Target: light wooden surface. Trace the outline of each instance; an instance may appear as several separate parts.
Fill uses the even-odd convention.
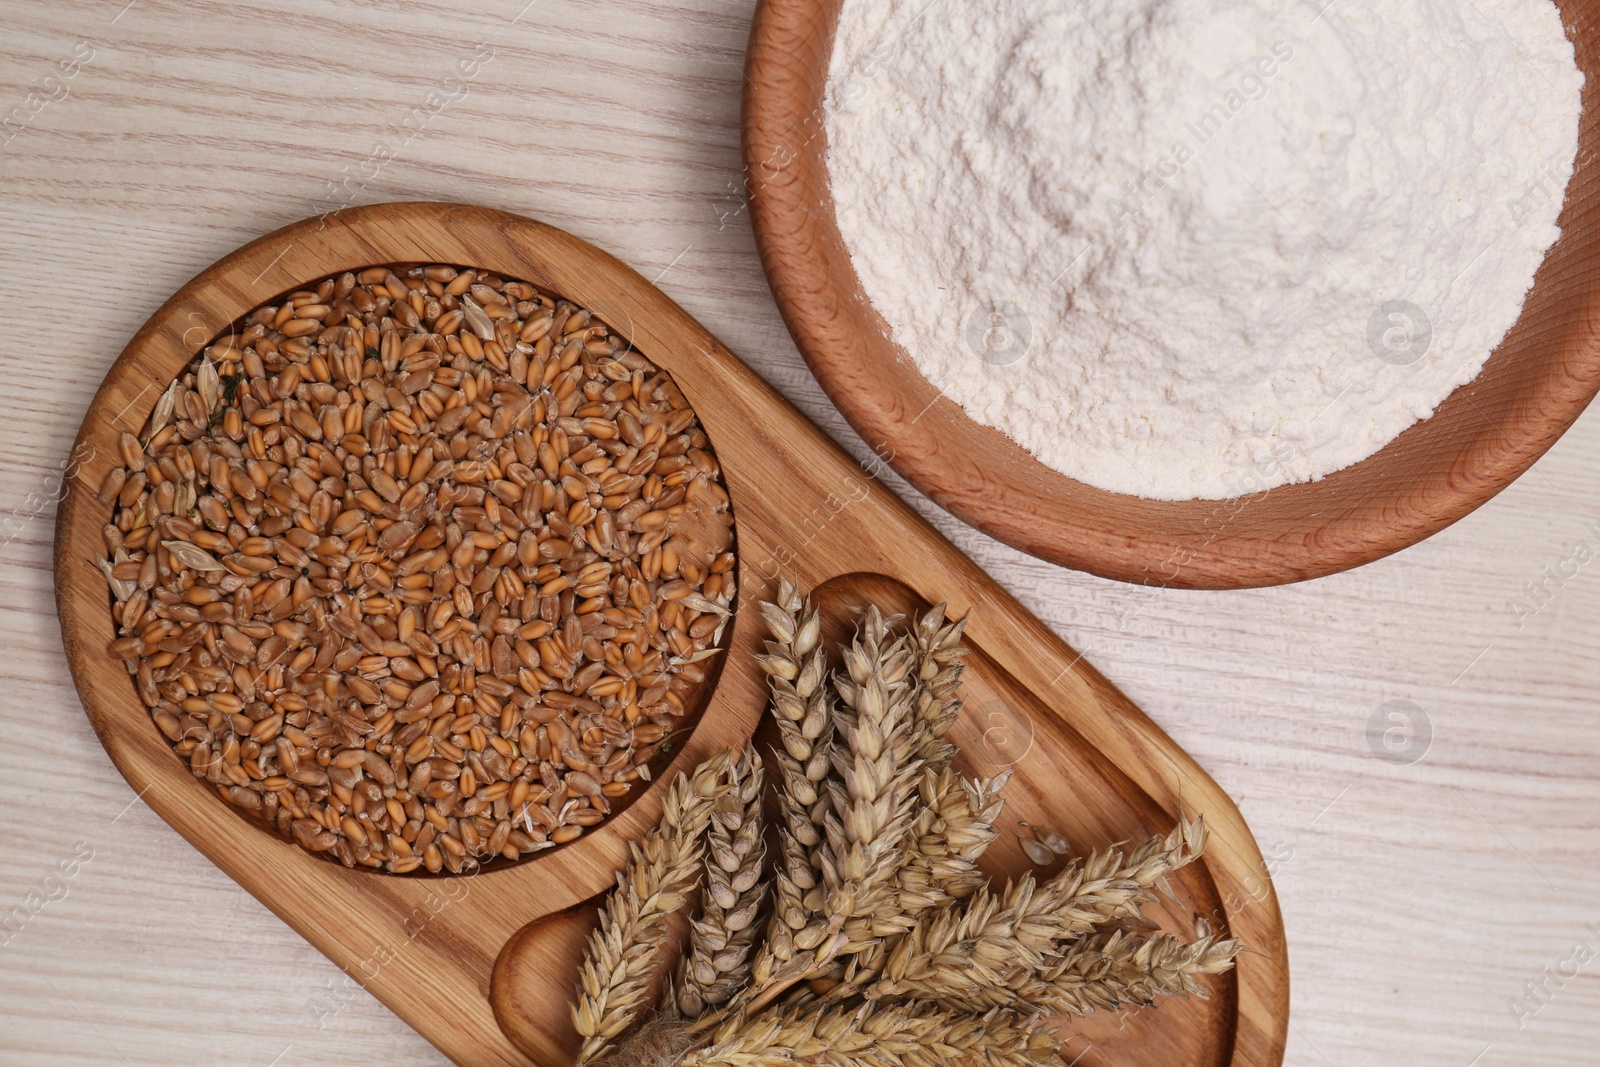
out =
[[[753,180],[751,220],[775,297],[808,363],[856,430],[869,442],[885,442],[894,468],[947,509],[993,536],[1042,558],[1106,577],[1191,589],[1254,588],[1319,577],[1366,563],[1418,542],[1475,509],[1528,468],[1569,426],[1600,389],[1600,294],[1593,283],[1600,266],[1600,116],[1600,2],[1560,0],[1580,68],[1587,72],[1577,165],[1560,222],[1563,234],[1539,269],[1521,317],[1475,380],[1439,404],[1432,418],[1413,425],[1375,454],[1321,479],[1229,500],[1155,501],[1102,490],[1051,470],[1002,434],[971,419],[918,371],[863,292],[833,214],[821,119],[833,37],[844,0],[762,0],[750,38],[744,157]],[[1318,5],[1306,8],[1304,35],[1321,15]]]
[[[970,707],[949,735],[968,757],[965,774],[1013,772],[1006,817],[1056,829],[1085,850],[1166,834],[1181,816],[1205,818],[1212,841],[1202,862],[1172,878],[1176,904],[1151,915],[1188,934],[1195,913],[1254,948],[1208,1002],[1173,1005],[1135,1033],[1085,1029],[1084,1067],[1202,1063],[1219,1067],[1278,1067],[1287,1030],[1288,981],[1281,923],[1262,856],[1232,801],[1131,703],[788,404],[659,291],[615,259],[564,232],[511,213],[458,205],[402,202],[359,207],[294,223],[223,257],[184,285],[140,328],[99,387],[71,452],[83,458],[68,477],[56,532],[56,597],[69,668],[97,734],[130,786],[177,831],[460,1065],[520,1067],[528,1061],[549,1067],[571,1062],[567,1005],[579,962],[567,938],[523,940],[514,959],[501,951],[516,930],[609,888],[632,840],[660,814],[661,782],[724,749],[744,747],[760,721],[765,686],[754,656],[763,637],[757,599],[771,597],[780,574],[817,593],[826,618],[844,627],[860,594],[888,611],[919,612],[938,602],[968,621],[964,638],[973,650],[962,688]],[[104,553],[99,533],[112,513],[93,493],[119,459],[117,437],[143,428],[156,397],[193,357],[184,337],[189,321],[211,321],[219,334],[276,294],[310,285],[321,276],[383,263],[462,263],[532,283],[594,312],[674,377],[715,447],[735,517],[740,581],[727,655],[698,723],[649,791],[579,840],[516,865],[458,877],[396,878],[340,868],[240,817],[191,774],[153,725],[129,677],[103,651],[114,635],[103,575],[88,562]],[[1003,876],[1028,867],[1014,836],[985,856]]]
[[[86,40],[94,57],[0,149],[0,215],[10,298],[0,304],[0,382],[15,414],[0,427],[0,629],[6,700],[0,721],[0,908],[25,907],[31,892],[54,894],[0,949],[0,1064],[311,1064],[363,1060],[434,1066],[443,1057],[138,803],[100,748],[66,678],[48,573],[56,481],[95,383],[137,328],[178,285],[231,248],[282,223],[339,205],[328,188],[348,166],[352,200],[463,198],[540,216],[616,253],[661,287],[865,462],[872,456],[832,410],[792,346],[767,292],[741,205],[738,112],[749,3],[721,0],[652,5],[608,2],[503,5],[201,4],[107,2],[6,6],[0,89],[14,109]],[[1590,412],[1531,472],[1479,512],[1416,548],[1336,578],[1254,593],[1149,592],[1046,566],[964,528],[889,476],[885,480],[1157,720],[1237,799],[1275,867],[1295,978],[1287,1064],[1593,1065],[1600,1042],[1600,959],[1562,977],[1577,941],[1600,952],[1600,774],[1594,692],[1600,677],[1600,560],[1553,579],[1578,544],[1600,551],[1599,417]],[[1421,761],[1403,767],[1371,755],[1368,720],[1388,700],[1412,700],[1430,716],[1433,741]],[[482,41],[496,50],[460,94],[441,80]],[[77,849],[93,854],[60,883],[44,879]],[[361,171],[380,138],[398,151],[368,178]],[[1539,581],[1550,591],[1520,615],[1510,601]],[[429,116],[429,91],[455,96]],[[1509,1000],[1528,1007],[1519,1030]]]

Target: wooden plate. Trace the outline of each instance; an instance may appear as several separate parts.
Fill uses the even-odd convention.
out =
[[[1586,78],[1577,168],[1559,224],[1564,234],[1544,262],[1518,322],[1476,378],[1376,454],[1317,482],[1297,484],[1227,501],[1156,501],[1100,490],[1053,471],[999,432],[974,422],[923,377],[865,297],[836,224],[824,156],[823,93],[841,0],[759,0],[747,55],[743,134],[752,223],[769,282],[794,339],[826,391],[864,438],[906,478],[947,510],[990,535],[1051,562],[1126,581],[1190,588],[1258,587],[1309,579],[1361,565],[1412,545],[1467,515],[1519,476],[1559,438],[1600,390],[1600,290],[1595,284],[1600,241],[1600,0],[1557,0]]]
[[[453,878],[391,877],[325,863],[239,816],[196,779],[153,726],[126,673],[103,651],[112,635],[105,581],[94,564],[109,511],[91,492],[116,459],[118,433],[141,427],[161,390],[211,335],[261,303],[328,273],[386,263],[427,261],[473,265],[532,282],[593,310],[677,379],[718,450],[734,509],[741,581],[729,658],[698,726],[678,753],[671,772],[749,739],[763,712],[764,683],[749,656],[762,636],[754,599],[769,596],[780,573],[817,593],[838,625],[861,594],[908,603],[944,601],[969,618],[968,710],[956,731],[973,771],[1015,765],[1005,826],[1017,817],[1062,830],[1082,849],[1167,831],[1180,811],[1204,815],[1213,833],[1212,849],[1173,886],[1187,906],[1245,940],[1251,948],[1209,1001],[1175,1002],[1119,1020],[1091,1020],[1073,1049],[1093,1048],[1080,1063],[1270,1066],[1280,1063],[1287,1025],[1288,975],[1281,919],[1261,854],[1233,803],[1195,763],[1123,696],[660,292],[612,257],[562,232],[516,215],[457,205],[406,203],[361,208],[289,226],[230,254],[179,290],[142,328],[112,367],[90,408],[75,446],[80,457],[57,523],[57,602],[72,675],[97,734],[129,784],[177,831],[455,1061],[470,1065],[558,1064],[572,1059],[567,1012],[583,923],[582,912],[520,934],[502,964],[500,1027],[490,1006],[491,972],[497,956],[523,925],[581,904],[607,888],[630,840],[659,815],[658,788],[578,841],[512,867]],[[993,851],[998,870],[1017,871],[1025,862],[1009,833]],[[1193,914],[1169,905],[1159,917],[1173,928],[1188,929]]]

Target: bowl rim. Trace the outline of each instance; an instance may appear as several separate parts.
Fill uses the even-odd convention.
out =
[[[1455,389],[1430,418],[1414,424],[1377,452],[1324,478],[1221,500],[1160,501],[1096,489],[1045,467],[998,431],[975,422],[924,378],[862,291],[835,221],[826,168],[826,130],[821,98],[841,0],[758,0],[747,51],[741,132],[752,229],[767,279],[790,333],[826,393],[878,457],[936,503],[976,529],[1044,560],[1112,579],[1173,588],[1258,588],[1332,575],[1408,548],[1467,516],[1520,476],[1558,440],[1600,391],[1600,287],[1588,290],[1580,259],[1600,255],[1600,210],[1585,210],[1600,181],[1600,130],[1600,21],[1567,18],[1585,80],[1577,165],[1559,221],[1563,236],[1544,258],[1516,323],[1473,381]],[[1560,346],[1537,367],[1522,358],[1527,348]],[[1540,318],[1549,312],[1562,316],[1556,329]],[[979,463],[978,454],[1000,455],[999,464]],[[1408,484],[1382,474],[1385,469],[1408,475]],[[1578,0],[1560,0],[1568,13]]]

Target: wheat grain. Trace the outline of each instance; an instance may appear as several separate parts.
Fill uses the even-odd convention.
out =
[[[1070,843],[1063,835],[1051,829],[1035,826],[1024,821],[1019,823],[1016,834],[1019,844],[1031,862],[1039,866],[1052,866],[1058,857],[1069,855],[1071,850]],[[1029,836],[1024,836],[1023,831],[1027,831]]]

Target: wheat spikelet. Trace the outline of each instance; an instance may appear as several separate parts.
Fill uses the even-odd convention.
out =
[[[916,782],[915,813],[894,878],[893,905],[846,922],[843,935],[854,951],[841,984],[828,996],[833,1001],[843,1000],[876,977],[896,940],[921,914],[954,898],[964,897],[986,881],[975,862],[994,838],[991,825],[1003,806],[994,799],[1005,780],[967,783],[948,768],[956,749],[944,739],[962,709],[957,694],[966,649],[960,642],[964,621],[948,622],[942,603],[915,618],[905,638],[912,658],[911,679],[913,684],[911,756],[923,763]]]
[[[780,743],[772,754],[778,788],[780,865],[774,877],[772,913],[767,924],[766,937],[753,962],[752,975],[755,986],[767,985],[798,953],[816,949],[828,935],[827,924],[817,919],[822,898],[819,854],[829,799],[822,784],[827,776],[834,729],[833,696],[828,684],[826,652],[822,646],[819,615],[786,579],[780,583],[776,601],[760,605],[771,637],[757,660],[767,675],[771,697],[769,709],[780,733]]]
[[[749,981],[751,952],[757,931],[756,919],[767,890],[761,879],[765,859],[762,793],[764,778],[760,756],[752,745],[744,759],[730,770],[732,789],[717,801],[706,840],[705,875],[700,914],[692,924],[688,948],[681,960],[676,988],[676,1003],[686,1017],[693,1018],[726,1002]]]
[[[1058,1016],[1081,1016],[1099,1010],[1112,1012],[1127,1004],[1152,1005],[1158,996],[1180,997],[1209,995],[1199,976],[1229,971],[1240,946],[1236,939],[1218,940],[1203,920],[1197,923],[1197,940],[1187,943],[1173,934],[1144,937],[1119,929],[1100,932],[1077,941],[1056,960],[1037,973],[1027,973],[1020,969],[1000,977],[1000,982],[962,1000],[939,1003],[945,1009],[971,1011],[999,1008],[1024,1011],[1041,1011]]]
[[[724,753],[700,765],[692,775],[681,774],[668,791],[660,821],[638,842],[630,843],[630,858],[602,909],[599,927],[590,935],[578,983],[578,998],[572,1009],[573,1026],[585,1039],[578,1063],[590,1062],[633,1022],[643,1006],[651,971],[666,933],[666,918],[681,907],[699,879],[702,837],[718,798],[729,788],[726,777],[731,755]]]
[[[962,703],[957,696],[967,649],[960,643],[966,620],[946,622],[944,604],[939,604],[918,619],[910,632],[920,687],[917,697],[917,717],[927,737],[918,753],[925,763],[919,790],[922,806],[915,831],[915,847],[901,876],[903,909],[913,917],[952,898],[961,900],[986,882],[975,863],[995,838],[993,827],[1004,805],[999,796],[1010,776],[1009,771],[996,778],[968,782],[947,769],[955,748],[942,740],[961,712]]]
[[[761,605],[771,635],[766,655],[757,657],[768,676],[772,699],[770,710],[779,729],[781,744],[775,751],[775,763],[780,772],[780,795],[784,809],[784,828],[808,854],[822,845],[819,825],[827,808],[819,785],[828,773],[827,753],[833,737],[832,703],[826,676],[826,657],[820,641],[820,622],[816,613],[786,581],[780,586],[778,602]]]
[[[915,786],[922,766],[912,752],[918,736],[914,715],[913,656],[903,639],[892,639],[891,628],[897,620],[884,617],[874,605],[868,608],[855,640],[843,652],[845,670],[834,678],[840,699],[832,757],[834,775],[827,782],[832,809],[826,819],[822,869],[826,912],[837,920],[872,918],[873,922],[853,924],[840,953],[860,951],[879,935],[876,922],[881,918],[892,922],[896,904],[895,882],[914,817]]]
[[[1061,1016],[1082,1015],[1098,1010],[1114,1011],[1127,1004],[1152,1005],[1158,996],[1181,997],[1209,995],[1199,976],[1219,974],[1229,970],[1240,947],[1237,939],[1218,939],[1202,919],[1197,925],[1197,940],[1187,943],[1171,933],[1144,938],[1119,930],[1094,938],[1088,938],[1040,976],[1014,987],[1010,1006],[1029,1005]]]
[[[1153,898],[1152,887],[1172,873],[1197,859],[1204,851],[1206,836],[1203,819],[1180,818],[1178,826],[1164,839],[1154,838],[1125,857],[1117,848],[1095,853],[1081,864],[1072,864],[1047,881],[1048,896],[1042,904],[1042,928],[1034,934],[1059,940],[1074,937],[1119,918],[1139,918],[1139,909]]]
[[[882,938],[851,957],[842,974],[832,976],[838,983],[823,998],[833,1004],[847,999],[878,978],[905,933],[930,911],[965,898],[988,883],[976,862],[996,836],[992,826],[1004,804],[998,795],[1010,777],[1009,770],[996,778],[967,781],[946,767],[932,784],[925,775],[918,790],[921,802],[939,815],[922,838],[909,847],[896,879],[899,914],[876,917],[866,934],[856,932],[870,919],[847,922],[844,935],[858,941],[877,931]]]
[[[1205,846],[1202,822],[1185,820],[1165,839],[1155,839],[1126,857],[1117,849],[1094,854],[1041,884],[1029,873],[997,894],[985,886],[965,901],[949,903],[927,914],[896,944],[869,995],[877,997],[915,997],[953,1003],[985,1004],[984,991],[1005,986],[1009,975],[1042,973],[1061,950],[1086,933],[1120,919],[1138,917],[1140,906],[1152,899],[1151,888],[1162,878],[1197,858]]]
[[[913,753],[931,773],[936,773],[946,767],[955,754],[955,748],[943,739],[958,717],[962,706],[957,694],[963,669],[961,662],[969,650],[960,643],[966,620],[946,622],[946,605],[938,604],[917,618],[909,629],[908,638],[914,661],[913,676],[918,688],[912,704],[917,733]]]
[[[1009,771],[990,779],[965,780],[947,767],[936,774],[924,774],[918,788],[920,807],[915,837],[905,863],[896,876],[905,929],[926,911],[955,899],[963,899],[988,881],[976,864],[997,835],[993,827],[1005,803],[999,795],[1011,776]]]
[[[915,620],[907,636],[913,656],[913,677],[917,686],[913,699],[913,756],[923,762],[917,786],[919,805],[907,844],[907,853],[896,876],[897,921],[876,923],[872,933],[885,937],[905,930],[919,914],[954,897],[963,897],[984,882],[974,863],[994,837],[990,827],[1001,807],[988,798],[999,789],[983,786],[983,796],[974,797],[968,784],[948,769],[956,749],[943,739],[962,709],[958,690],[966,648],[959,643],[965,621],[945,622],[945,606],[939,604]],[[846,927],[853,940],[860,940],[863,932]]]
[[[822,782],[826,798],[823,843],[814,855],[821,870],[822,894],[808,893],[794,911],[806,921],[802,934],[786,944],[768,943],[756,957],[751,984],[734,1006],[742,1011],[756,1011],[799,980],[816,976],[839,956],[874,950],[878,943],[873,924],[894,914],[896,903],[895,875],[902,863],[914,811],[915,785],[921,768],[910,751],[916,738],[914,657],[905,640],[892,638],[892,628],[899,620],[869,606],[853,642],[840,650],[845,668],[832,679],[840,701],[833,718],[837,735],[829,752],[831,772]],[[769,926],[769,942],[796,924],[780,915]],[[778,624],[795,615],[794,600],[771,613]],[[778,882],[777,910],[787,908],[782,880]],[[779,642],[769,643],[769,658],[778,659]],[[851,919],[856,937],[843,932]]]

